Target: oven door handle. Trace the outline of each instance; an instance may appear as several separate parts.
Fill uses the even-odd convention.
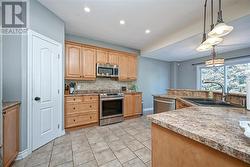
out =
[[[99,100],[104,101],[117,100],[123,100],[124,98],[125,97],[122,97],[118,98],[102,98]]]

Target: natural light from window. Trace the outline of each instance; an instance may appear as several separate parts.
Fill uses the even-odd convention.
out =
[[[221,91],[221,89],[218,85],[214,84],[204,84],[201,82],[205,80],[208,81],[213,81],[218,82],[224,85],[225,85],[225,90],[229,93],[246,93],[246,87],[247,77],[250,76],[250,63],[246,63],[244,64],[238,64],[228,65],[217,67],[209,67],[211,68],[201,67],[200,70],[200,81],[201,89],[204,90],[217,91]]]

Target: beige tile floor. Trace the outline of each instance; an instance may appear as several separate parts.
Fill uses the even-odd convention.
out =
[[[17,161],[12,165],[15,167],[55,167],[53,166],[62,167],[133,167],[147,167],[151,166],[151,131],[150,122],[147,121],[145,116],[139,118],[127,120],[121,123],[106,126],[86,128],[70,132],[63,136],[58,138],[35,151],[29,156],[23,160]]]

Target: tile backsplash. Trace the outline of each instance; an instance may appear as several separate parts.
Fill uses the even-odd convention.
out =
[[[94,81],[73,81],[76,82],[76,89],[79,88],[78,90],[104,90],[117,89],[121,89],[122,86],[126,86],[128,89],[134,84],[136,84],[136,81],[122,82],[110,79],[111,78],[98,78]],[[70,81],[66,81],[67,85]]]

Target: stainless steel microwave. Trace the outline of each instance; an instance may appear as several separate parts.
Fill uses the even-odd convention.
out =
[[[111,78],[115,77],[114,78],[119,76],[119,67],[117,65],[105,64],[97,64],[96,75],[98,77],[113,77]]]

